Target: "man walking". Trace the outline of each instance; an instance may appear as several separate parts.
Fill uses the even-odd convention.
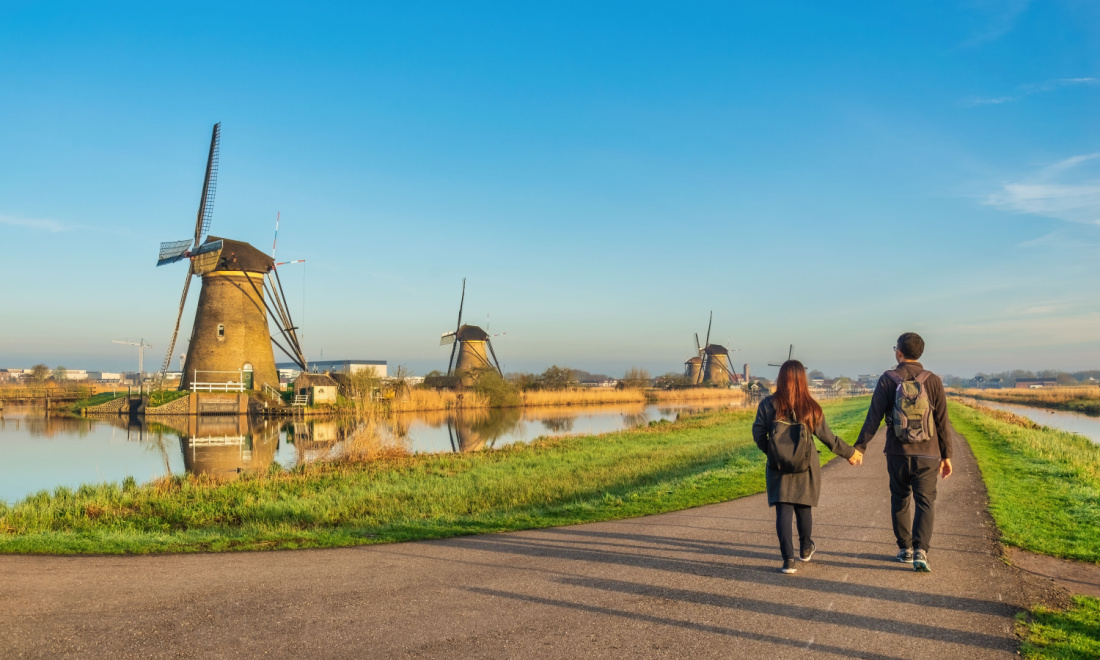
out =
[[[883,374],[875,388],[865,422],[855,445],[857,452],[849,462],[858,465],[885,416],[887,424],[885,450],[890,485],[893,528],[899,549],[897,560],[912,564],[917,571],[930,572],[927,554],[932,536],[938,472],[945,479],[951,474],[952,441],[945,394],[941,378],[924,368],[918,360],[924,352],[924,340],[915,333],[903,333],[894,348],[898,366]],[[910,494],[915,505],[915,512],[910,512]]]

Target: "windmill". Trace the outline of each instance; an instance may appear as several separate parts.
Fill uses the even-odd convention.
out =
[[[793,354],[793,343],[789,347],[789,351],[787,361],[791,361]],[[782,364],[775,364],[769,363],[768,366],[775,367],[782,367]]]
[[[689,359],[685,364],[685,375],[693,386],[704,383],[717,383],[726,384],[737,379],[732,370],[728,348],[719,344],[713,344],[709,343],[714,313],[710,312],[705,342],[700,345],[696,332],[695,340],[698,357]]]
[[[466,280],[464,278],[457,323],[455,331],[441,334],[440,345],[453,345],[449,361],[447,376],[459,376],[462,385],[468,386],[473,384],[472,372],[481,369],[494,369],[503,376],[489,335],[481,327],[462,324]],[[492,356],[493,363],[489,362],[488,354]]]
[[[192,276],[197,274],[203,280],[180,385],[180,390],[239,381],[245,389],[261,389],[265,383],[276,387],[279,383],[272,346],[277,346],[304,371],[305,361],[275,267],[274,259],[245,242],[209,236],[218,171],[221,126],[219,122],[213,126],[206,170],[193,238],[161,243],[157,267],[187,259],[189,263],[176,321],[161,370],[162,381],[170,365]],[[286,346],[272,336],[268,321],[273,321]]]

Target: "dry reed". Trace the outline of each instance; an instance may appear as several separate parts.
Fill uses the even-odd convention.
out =
[[[591,405],[633,403],[643,403],[647,400],[645,390],[634,388],[619,389],[611,388],[573,388],[562,390],[538,390],[526,391],[522,393],[523,407]]]
[[[957,390],[959,394],[976,398],[1006,402],[1036,405],[1092,400],[1100,399],[1100,387],[1084,386],[1064,387],[1033,389],[967,389]]]
[[[658,402],[716,401],[728,401],[744,399],[747,394],[739,389],[713,388],[684,388],[686,389],[658,390],[654,393]]]

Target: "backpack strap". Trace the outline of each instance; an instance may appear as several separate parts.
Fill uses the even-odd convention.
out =
[[[932,372],[927,370],[922,370],[915,378],[916,381],[923,386],[925,382],[932,374]]]
[[[900,385],[904,380],[899,373],[895,370],[889,370],[884,373],[889,377],[895,382],[895,385]]]

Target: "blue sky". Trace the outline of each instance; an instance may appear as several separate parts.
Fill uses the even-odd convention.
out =
[[[73,368],[134,368],[134,354],[109,340],[146,338],[157,365],[171,329],[185,266],[154,267],[158,243],[191,235],[212,123],[223,121],[221,170],[212,231],[270,249],[276,213],[282,213],[278,256],[308,260],[281,271],[310,357],[384,359],[421,373],[447,364],[437,336],[453,327],[462,278],[468,277],[467,321],[490,321],[504,370],[541,370],[553,363],[615,374],[634,364],[658,373],[680,369],[713,308],[713,339],[739,349],[732,357],[762,373],[794,343],[796,356],[831,374],[877,371],[889,366],[895,336],[916,329],[929,343],[926,365],[951,374],[1014,368],[1098,368],[1100,358],[1100,6],[1092,2],[991,1],[904,3],[523,3],[210,4],[19,2],[0,3],[0,366],[63,365]]]

